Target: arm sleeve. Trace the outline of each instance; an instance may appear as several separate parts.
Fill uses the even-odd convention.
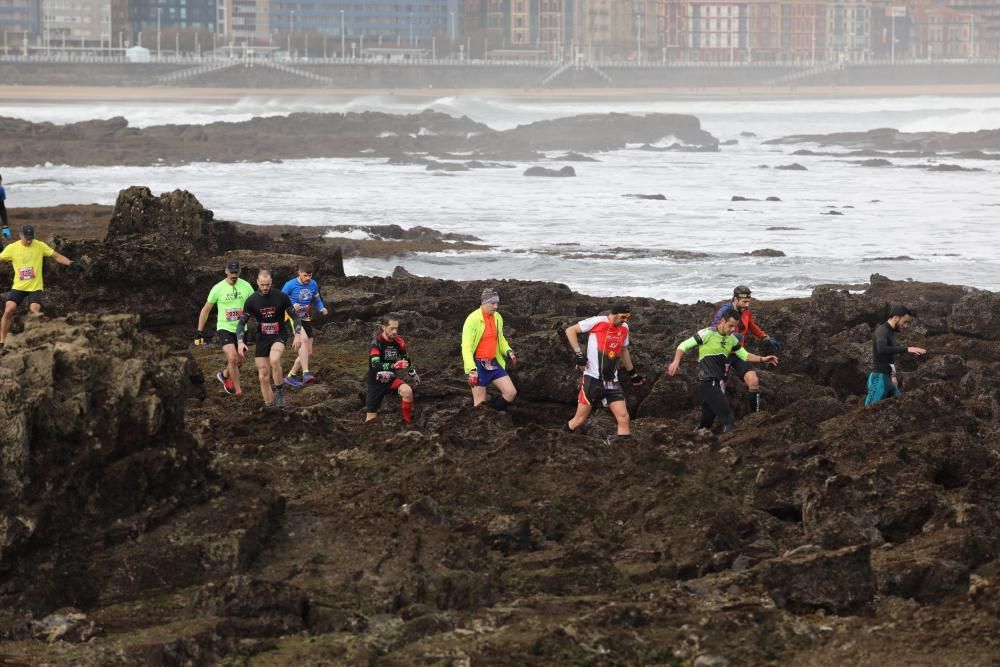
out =
[[[462,346],[463,368],[466,375],[475,369],[474,354],[476,343],[475,326],[473,318],[479,313],[474,312],[467,317],[463,326],[462,337]]]
[[[726,310],[731,307],[731,302],[726,302],[721,305],[714,314],[710,323],[710,326],[715,327],[721,320],[722,313]]]
[[[595,316],[582,320],[578,324],[582,333],[589,333],[593,328],[595,326],[603,321],[607,321],[607,317]]]
[[[897,354],[904,353],[908,350],[906,346],[890,346],[888,340],[888,333],[885,327],[879,327],[876,331],[875,339],[876,347],[876,353],[881,354]]]
[[[497,327],[498,345],[499,352],[501,359],[505,357],[510,350],[510,346],[503,332],[503,320],[499,313],[495,313]]]
[[[752,310],[748,322],[747,333],[751,334],[759,340],[761,340],[766,337],[765,333],[754,320]]]
[[[51,257],[55,252],[55,250],[46,244],[42,243],[42,252],[45,257]]]
[[[369,364],[375,371],[385,370],[385,364],[382,363],[381,358],[381,353],[374,340],[370,345],[369,356]]]
[[[748,361],[749,353],[744,347],[740,347],[734,350],[733,349],[733,353],[740,359],[744,361]]]
[[[313,298],[317,306],[317,310],[322,310],[326,307],[322,298],[320,292],[318,285],[316,285],[315,293]]]
[[[0,253],[0,260],[5,261],[12,261],[11,255],[13,244],[10,244],[3,249]]]
[[[290,297],[291,297],[292,290],[294,286],[292,281],[296,279],[293,279],[286,282],[283,286],[281,292]]]
[[[695,337],[693,336],[685,340],[680,343],[676,348],[685,351],[685,352],[698,346],[699,344]]]

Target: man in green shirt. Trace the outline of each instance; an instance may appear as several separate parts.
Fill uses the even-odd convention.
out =
[[[668,375],[673,376],[677,373],[684,353],[697,346],[699,355],[698,372],[702,402],[702,414],[698,429],[708,431],[717,416],[722,423],[722,433],[734,430],[735,415],[725,395],[724,384],[727,360],[731,354],[744,361],[755,363],[766,363],[775,367],[779,361],[776,355],[760,356],[749,353],[733,333],[739,325],[740,315],[735,309],[727,309],[721,313],[717,326],[703,329],[680,344],[675,352],[674,358],[667,368]]]
[[[206,302],[200,312],[195,340],[195,345],[200,345],[205,342],[204,329],[209,315],[213,307],[218,307],[216,334],[225,354],[227,362],[226,368],[216,374],[216,378],[222,383],[225,391],[230,394],[242,395],[239,369],[243,360],[238,353],[236,332],[239,321],[243,314],[244,303],[255,292],[250,283],[240,278],[240,263],[232,259],[226,263],[226,278],[214,286],[210,292]]]

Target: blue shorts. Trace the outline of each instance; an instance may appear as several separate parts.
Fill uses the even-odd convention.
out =
[[[488,360],[475,359],[475,365],[478,376],[478,386],[485,387],[496,380],[504,377],[508,377],[508,373],[499,363],[496,359]]]
[[[892,382],[891,373],[871,372],[868,377],[867,382],[868,392],[865,401],[865,405],[870,405],[878,402],[884,399],[899,396],[902,392]]]

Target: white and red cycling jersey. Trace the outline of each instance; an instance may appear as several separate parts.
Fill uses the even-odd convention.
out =
[[[612,324],[613,315],[591,317],[578,323],[582,332],[589,333],[587,348],[587,364],[584,374],[599,380],[607,382],[618,382],[617,373],[620,357],[624,348],[629,345],[629,330],[627,322],[617,326]]]

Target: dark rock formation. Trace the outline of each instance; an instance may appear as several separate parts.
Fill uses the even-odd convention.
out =
[[[573,167],[569,166],[565,166],[558,170],[550,169],[538,166],[530,167],[523,173],[524,176],[537,177],[575,177],[576,173]]]
[[[647,200],[666,201],[667,197],[662,194],[626,194],[622,197]]]
[[[782,257],[786,256],[784,252],[776,249],[765,248],[763,249],[757,249],[744,254],[749,256],[760,257]]]
[[[910,151],[922,154],[950,151],[970,152],[977,151],[1000,151],[1000,130],[982,130],[974,132],[904,132],[891,128],[880,128],[863,132],[845,132],[825,134],[793,135],[765,141],[764,145],[775,145],[805,143],[813,143],[822,146],[841,146],[858,149],[904,151]]]
[[[244,396],[228,396],[209,378],[221,365],[219,348],[189,347],[190,329],[210,285],[221,277],[216,252],[159,231],[174,221],[168,214],[157,225],[138,218],[123,227],[136,232],[75,246],[91,271],[49,287],[67,319],[27,320],[0,361],[0,441],[4,456],[0,612],[0,661],[18,664],[202,664],[264,660],[277,664],[423,664],[448,659],[487,664],[654,664],[730,660],[735,664],[861,664],[878,656],[914,665],[934,654],[962,664],[986,664],[1000,632],[995,576],[1000,549],[1000,466],[994,446],[1000,433],[1000,346],[996,294],[957,286],[873,278],[867,286],[819,286],[809,298],[755,303],[757,319],[784,344],[779,368],[760,370],[764,412],[748,413],[741,381],[726,388],[740,419],[733,434],[695,436],[698,382],[691,355],[674,378],[660,372],[679,341],[705,325],[715,307],[632,297],[632,358],[649,382],[625,389],[635,438],[627,445],[614,441],[615,423],[598,408],[582,434],[559,431],[574,410],[580,378],[561,332],[572,323],[603,311],[609,299],[578,295],[562,285],[514,281],[444,282],[398,270],[392,278],[342,277],[320,281],[333,307],[330,319],[320,319],[313,368],[320,381],[290,395],[286,412],[263,412],[254,382],[244,377]],[[498,287],[508,335],[521,360],[512,375],[520,394],[507,414],[471,406],[458,349],[458,332],[485,285]],[[374,321],[386,312],[398,313],[420,376],[413,423],[400,425],[398,398],[389,397],[375,422],[363,427],[363,377]],[[873,328],[901,301],[919,315],[901,341],[930,349],[928,357],[902,355],[897,362],[904,395],[863,408]],[[224,245],[257,237],[215,233],[216,222],[190,206],[182,219],[247,267],[271,266],[280,283],[302,257],[326,253],[299,240],[256,248]],[[169,256],[181,268],[157,283],[176,287],[146,292],[125,272],[109,283],[110,265],[136,265]],[[81,645],[31,639],[64,626],[80,628]],[[111,309],[113,298],[144,317],[94,315],[90,305]]]
[[[482,124],[436,112],[426,111],[405,116],[373,112],[337,114],[296,113],[285,116],[258,118],[243,122],[129,128],[124,118],[62,125],[0,118],[0,151],[8,165],[32,165],[44,162],[73,165],[143,165],[163,163],[261,161],[326,157],[388,157],[391,164],[419,164],[457,171],[458,166],[442,166],[427,156],[454,157],[454,153],[471,153],[479,160],[542,160],[542,151],[560,150],[585,152],[621,149],[632,143],[654,143],[666,137],[677,137],[684,149],[717,150],[717,140],[701,128],[697,117],[671,114],[628,115],[624,114],[593,114],[533,123],[498,132]]]
[[[779,165],[774,168],[778,170],[797,171],[804,171],[808,170],[806,167],[798,163],[793,163],[785,165]]]

